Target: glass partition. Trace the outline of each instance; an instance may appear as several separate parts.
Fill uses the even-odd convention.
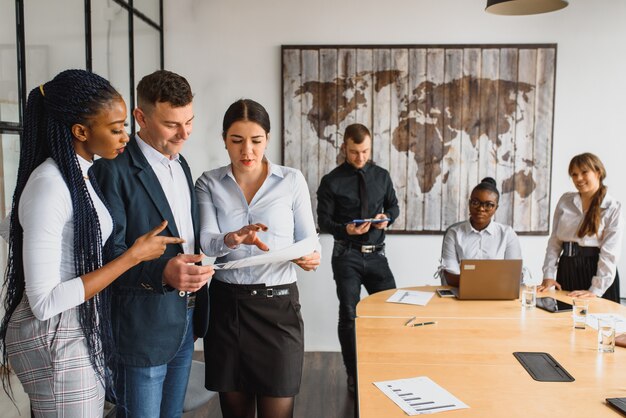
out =
[[[0,0],[0,34],[0,121],[7,122],[19,122],[19,102],[17,53],[15,37],[16,30],[15,17],[15,2],[12,0]]]

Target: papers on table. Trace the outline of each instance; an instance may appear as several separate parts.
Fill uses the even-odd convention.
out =
[[[425,306],[430,300],[434,294],[434,292],[415,291],[398,289],[389,299],[388,297],[387,302],[408,304]]]
[[[235,260],[220,264],[214,265],[215,269],[232,269],[289,261],[310,254],[319,249],[319,243],[318,236],[316,235],[300,241],[292,245],[275,251],[271,250],[266,253],[246,258]]]
[[[469,407],[447,391],[425,376],[413,378],[378,382],[373,383],[406,413],[412,415],[428,414],[452,410],[469,408]]]
[[[607,313],[597,313],[593,314],[588,314],[586,321],[587,325],[594,329],[598,330],[598,319],[606,319],[613,320],[615,325],[615,333],[617,334],[626,333],[626,317],[617,314]]]

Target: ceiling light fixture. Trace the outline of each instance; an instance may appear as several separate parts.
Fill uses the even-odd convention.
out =
[[[568,5],[568,1],[564,0],[488,0],[485,10],[488,12],[499,15],[529,15],[550,12],[562,9]]]

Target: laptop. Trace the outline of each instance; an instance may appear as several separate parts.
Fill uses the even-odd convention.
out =
[[[478,260],[462,260],[460,268],[460,284],[458,289],[452,289],[458,299],[465,300],[511,300],[519,298],[520,287],[522,275],[522,259],[516,259],[499,260],[492,259],[482,259]]]

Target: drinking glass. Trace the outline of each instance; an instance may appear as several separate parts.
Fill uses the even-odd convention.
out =
[[[573,301],[573,324],[575,329],[585,329],[589,303],[589,299],[575,298]]]

